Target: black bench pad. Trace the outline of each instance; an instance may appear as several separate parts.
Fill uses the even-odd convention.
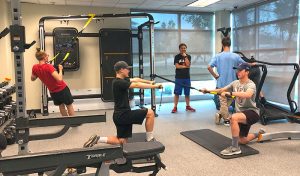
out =
[[[152,141],[154,142],[141,142],[127,143],[123,145],[123,153],[125,158],[130,159],[137,159],[141,158],[150,157],[158,154],[164,152],[165,148],[165,146],[161,143],[157,141]]]

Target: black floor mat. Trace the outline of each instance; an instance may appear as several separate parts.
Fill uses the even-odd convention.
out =
[[[219,153],[225,148],[230,146],[232,141],[231,139],[211,130],[207,129],[201,129],[203,130],[199,130],[187,131],[181,132],[182,135],[186,137],[200,145],[210,151],[222,158],[225,159],[230,159],[240,157],[257,154],[260,152],[246,145],[240,145],[242,152],[241,154],[229,156],[224,156]]]

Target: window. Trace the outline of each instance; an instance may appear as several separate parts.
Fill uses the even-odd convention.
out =
[[[214,29],[213,13],[184,14],[180,13],[150,13],[154,18],[155,22],[160,22],[155,25],[154,41],[155,45],[155,73],[168,79],[175,80],[174,56],[179,53],[178,45],[181,43],[187,43],[187,53],[192,56],[192,66],[190,71],[192,83],[197,88],[201,86],[199,81],[207,81],[212,85],[214,85],[214,81],[208,81],[213,79],[207,70],[207,66],[214,53],[213,49],[214,41],[213,35]],[[150,74],[149,51],[149,35],[146,29],[143,33],[143,37],[144,75],[145,79],[149,79]],[[133,58],[134,68],[133,75],[138,77],[138,41],[133,38]],[[163,92],[164,96],[168,95],[173,97],[174,85],[175,84],[166,82],[160,79],[156,79],[156,81],[165,83]],[[137,26],[147,21],[144,19],[140,19],[136,18],[132,20],[132,29],[133,33],[137,33]],[[145,90],[145,97],[150,97],[150,90]],[[199,95],[199,91],[192,91],[190,95]],[[156,96],[160,96],[160,90],[157,89]]]
[[[243,9],[237,10],[233,12],[232,25],[233,23],[233,50],[242,52],[248,57],[253,56],[258,60],[269,62],[284,63],[292,62],[298,64],[297,51],[298,25],[298,8],[299,0],[279,0],[265,3]],[[263,88],[265,95],[269,100],[285,104],[288,104],[286,96],[286,93],[294,72],[294,67],[284,66],[282,67],[268,67],[268,74]],[[295,94],[295,90],[291,93]]]

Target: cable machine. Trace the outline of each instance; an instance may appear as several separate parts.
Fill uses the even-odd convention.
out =
[[[143,47],[142,49],[143,31],[142,31],[146,26],[149,30],[150,55],[150,73],[155,75],[155,67],[154,44],[154,20],[152,15],[145,13],[127,13],[125,14],[106,14],[94,15],[93,19],[95,20],[99,19],[108,18],[148,18],[149,20],[138,27],[138,34],[132,34],[132,37],[136,37],[138,39],[139,47],[139,77],[144,79],[143,68]],[[45,21],[57,20],[61,21],[62,20],[85,20],[91,17],[87,15],[77,15],[75,16],[50,16],[42,17],[39,21],[39,30],[40,48],[45,51],[45,38],[48,36],[53,36],[53,32],[45,32]],[[43,115],[49,115],[48,107],[48,103],[49,99],[47,93],[47,89],[44,84],[42,87],[42,111]],[[89,95],[85,95],[73,96],[74,99],[95,98],[100,98],[103,96],[100,94],[93,94]],[[155,112],[156,110],[155,95],[155,91],[151,89],[151,107]],[[80,37],[99,37],[99,33],[81,33],[76,34]],[[144,105],[144,91],[140,90],[139,94],[140,98],[140,105]],[[153,78],[150,79],[153,80]]]

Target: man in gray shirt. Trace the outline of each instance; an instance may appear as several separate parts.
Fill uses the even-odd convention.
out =
[[[256,91],[256,87],[254,83],[249,78],[249,74],[250,66],[246,63],[242,63],[233,69],[237,69],[237,75],[239,80],[234,81],[228,85],[223,88],[209,91],[205,90],[200,90],[205,93],[208,92],[218,92],[221,96],[226,97],[235,97],[235,103],[236,113],[232,114],[230,121],[231,130],[232,134],[232,145],[220,152],[223,155],[233,155],[242,153],[238,143],[245,144],[254,139],[258,137],[265,132],[262,128],[258,133],[253,133],[249,134],[250,127],[254,124],[259,120],[259,110],[256,106],[255,99]]]

